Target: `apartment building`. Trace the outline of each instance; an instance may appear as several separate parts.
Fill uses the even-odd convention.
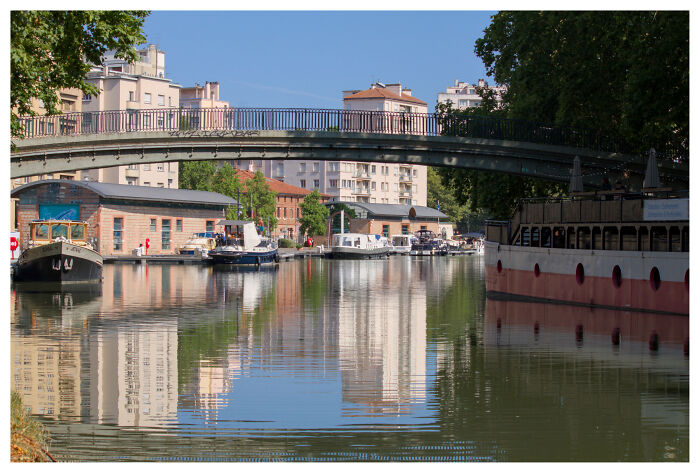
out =
[[[66,88],[58,91],[59,103],[57,107],[63,114],[78,113],[82,112],[82,91],[77,88]],[[53,173],[49,173],[33,176],[11,179],[10,186],[11,190],[27,183],[43,180],[52,179],[77,180],[81,180],[81,171],[64,171]],[[74,116],[57,116],[50,122],[40,124],[40,126],[53,127],[57,134],[61,128],[78,127],[77,118]],[[18,200],[12,198],[10,204],[10,225],[11,229],[17,229],[17,210]],[[38,115],[46,115],[46,110],[42,100],[34,98],[32,101],[31,110]],[[51,130],[41,130],[42,133],[47,132],[51,132]]]
[[[471,84],[457,80],[454,81],[454,86],[446,88],[446,92],[438,93],[437,103],[444,103],[451,102],[455,108],[462,110],[473,107],[478,107],[481,103],[482,98],[477,92],[477,88],[484,88],[495,91],[495,97],[498,104],[502,103],[502,96],[508,89],[504,86],[487,86],[484,79],[479,79],[477,84]]]
[[[355,202],[415,205],[427,206],[427,167],[418,165],[386,163],[365,163],[349,161],[336,162],[312,160],[243,160],[238,163],[239,168],[251,171],[261,170],[266,176],[309,190],[317,189],[321,192],[333,196],[337,201]],[[343,91],[343,106],[345,110],[372,110],[398,113],[383,122],[387,133],[393,132],[411,130],[411,120],[401,116],[401,112],[408,113],[427,113],[427,103],[411,95],[411,90],[403,87],[400,83],[388,84],[374,83],[369,89]],[[402,127],[390,122],[394,118],[401,123]]]
[[[99,126],[97,116],[91,116],[86,112],[122,111],[126,113],[126,123],[135,129],[142,127],[147,129],[166,124],[165,120],[177,120],[176,114],[154,112],[179,107],[180,91],[181,87],[165,77],[165,54],[153,45],[149,45],[145,48],[137,51],[138,59],[132,65],[110,53],[105,56],[102,66],[93,68],[86,79],[100,90],[100,94],[93,96],[87,95],[82,98],[83,123],[81,127]],[[137,164],[83,171],[82,180],[121,184],[169,188],[178,189],[178,163]],[[141,110],[153,110],[154,114],[129,114]]]

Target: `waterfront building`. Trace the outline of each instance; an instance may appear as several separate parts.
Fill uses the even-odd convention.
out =
[[[355,211],[357,217],[349,220],[349,232],[354,233],[377,234],[389,237],[395,235],[412,234],[419,230],[429,230],[446,238],[451,238],[454,233],[454,226],[447,215],[435,209],[423,206],[399,204],[379,204],[355,202],[341,202]],[[334,202],[330,202],[325,205],[330,205]]]
[[[87,112],[123,111],[126,115],[127,126],[136,129],[155,129],[160,126],[173,126],[173,121],[178,120],[177,113],[155,113],[179,107],[180,85],[165,77],[165,53],[151,44],[137,52],[140,58],[132,64],[115,57],[113,52],[106,53],[102,66],[95,66],[88,74],[86,81],[96,86],[101,92],[95,96],[87,95],[82,98],[82,106],[83,116],[81,125],[84,130],[91,128],[100,129],[99,117],[91,115]],[[135,164],[82,171],[82,180],[120,184],[169,188],[178,189],[178,162],[163,163]],[[153,114],[136,114],[135,111],[153,110]]]
[[[502,101],[502,96],[508,89],[504,86],[491,86],[487,85],[484,79],[479,79],[477,84],[471,84],[457,80],[454,81],[454,86],[446,88],[446,92],[438,93],[437,103],[445,103],[452,102],[454,108],[461,110],[473,107],[477,107],[481,104],[482,98],[477,92],[477,88],[483,88],[494,91],[496,102],[500,105]]]
[[[22,248],[29,242],[29,222],[36,219],[56,217],[60,214],[69,214],[72,219],[88,222],[88,237],[95,243],[101,255],[128,255],[142,244],[149,243],[148,254],[171,254],[196,232],[215,231],[217,222],[224,218],[227,207],[237,204],[235,200],[221,194],[210,192],[82,181],[48,180],[26,184],[12,191],[11,197],[19,199],[17,220]]]
[[[335,162],[314,160],[241,160],[238,164],[240,168],[251,171],[261,170],[267,176],[309,190],[317,189],[342,201],[355,202],[418,205],[426,206],[427,202],[427,167],[419,165],[387,163],[366,163],[350,161]],[[418,123],[404,117],[400,113],[427,113],[427,103],[413,96],[411,90],[403,87],[400,83],[388,84],[374,83],[368,90],[343,90],[343,106],[345,110],[368,110],[390,112],[397,112],[392,118],[383,121],[381,126],[376,130],[388,133],[409,133],[413,129],[418,130]]]
[[[285,238],[301,242],[304,236],[300,232],[300,224],[301,210],[299,205],[311,191],[282,181],[266,177],[266,180],[271,190],[276,193],[276,216],[278,220],[277,225],[273,232],[273,237]],[[238,178],[243,184],[254,176],[253,172],[238,169],[237,174]],[[326,194],[321,194],[321,203],[326,202],[332,197]],[[241,203],[245,207],[245,197],[241,197]]]

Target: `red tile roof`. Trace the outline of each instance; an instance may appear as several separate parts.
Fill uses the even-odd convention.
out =
[[[427,105],[427,103],[417,98],[410,95],[404,94],[399,95],[384,88],[372,88],[357,92],[351,95],[344,97],[344,100],[363,99],[370,99],[383,98],[403,101]]]
[[[311,193],[312,191],[274,179],[265,176],[265,178],[271,190],[275,191],[279,195],[306,195]],[[236,173],[242,183],[254,177],[254,173],[246,170],[237,169]],[[321,197],[330,198],[331,196],[327,194],[321,193]]]

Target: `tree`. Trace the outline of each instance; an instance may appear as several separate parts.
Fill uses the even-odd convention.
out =
[[[301,210],[300,229],[300,234],[318,235],[322,235],[326,233],[327,229],[327,223],[330,213],[329,209],[321,203],[321,197],[318,189],[314,189],[314,191],[307,195],[299,205]]]
[[[540,179],[489,171],[452,168],[439,168],[437,172],[440,176],[444,187],[452,190],[456,205],[465,205],[466,209],[479,216],[475,221],[483,221],[484,217],[509,219],[519,199],[526,197],[553,196],[562,195],[567,189],[567,184],[547,181]],[[460,120],[473,116],[503,115],[507,113],[506,109],[495,108],[495,102],[487,89],[483,88],[478,91],[485,98],[479,107],[462,110],[454,110],[450,103],[436,105],[436,113],[440,116],[443,123],[451,125],[443,127],[443,134],[464,134],[459,126]],[[470,226],[475,217],[463,223]]]
[[[187,189],[205,191],[213,191],[213,178],[217,172],[216,164],[211,161],[181,161],[179,164],[179,187],[183,189]]]
[[[254,220],[262,219],[263,224],[268,225],[268,231],[273,229],[277,226],[276,209],[276,192],[271,190],[262,172],[258,169],[253,177],[245,182],[245,196],[240,198],[244,209],[246,208],[250,209],[249,217]]]
[[[143,43],[146,39],[141,30],[148,11],[75,11],[11,11],[11,132],[13,137],[21,136],[20,116],[36,115],[31,109],[32,99],[41,99],[48,115],[58,114],[58,90],[64,88],[78,88],[86,95],[97,95],[99,90],[85,80],[91,64],[102,65],[102,56],[109,50],[115,50],[115,56],[133,62],[136,58],[135,45]]]
[[[231,164],[226,162],[219,167],[211,178],[211,191],[225,195],[237,200],[240,199],[243,192],[243,186]],[[238,206],[230,206],[227,210],[226,215],[228,219],[237,219],[241,216],[239,210],[240,202]]]
[[[496,13],[481,39],[476,40],[475,50],[496,82],[509,86],[504,98],[510,117],[590,129],[602,130],[611,135],[618,135],[640,150],[687,145],[689,134],[689,13],[685,11],[650,12],[646,11],[558,11],[519,11]]]
[[[483,211],[471,211],[469,207],[469,200],[467,195],[466,203],[460,203],[457,198],[454,185],[446,179],[444,182],[438,169],[434,168],[428,168],[427,181],[427,203],[428,207],[435,208],[448,215],[457,228],[460,233],[476,231],[482,227],[485,216]]]

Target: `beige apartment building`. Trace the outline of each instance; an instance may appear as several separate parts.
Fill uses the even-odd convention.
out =
[[[83,129],[91,127],[99,128],[101,119],[98,114],[90,115],[86,112],[121,111],[125,112],[124,120],[128,127],[135,129],[155,129],[174,125],[173,121],[178,119],[175,113],[169,113],[168,109],[178,108],[181,87],[165,77],[165,54],[153,45],[148,45],[145,49],[137,50],[139,57],[133,65],[114,57],[113,53],[109,53],[104,57],[103,66],[93,68],[86,79],[101,91],[97,96],[82,96]],[[122,166],[82,171],[82,179],[100,182],[168,188],[178,188],[178,162]],[[153,114],[133,113],[145,110],[153,111]]]
[[[243,169],[251,171],[261,170],[266,176],[309,190],[317,189],[339,201],[414,205],[427,206],[427,167],[419,165],[386,163],[365,163],[349,161],[336,162],[312,160],[242,160],[237,163]],[[427,103],[411,95],[411,90],[403,87],[400,83],[388,84],[374,83],[369,89],[343,91],[344,110],[365,110],[391,112],[396,112],[395,116],[385,119],[382,123],[386,128],[385,132],[390,133],[417,129],[410,119],[401,116],[401,112],[408,113],[427,113]]]
[[[473,107],[478,107],[481,103],[482,98],[477,92],[477,87],[484,88],[495,91],[495,98],[499,106],[502,101],[502,96],[508,89],[504,86],[487,86],[484,79],[479,79],[477,84],[471,84],[457,80],[454,81],[454,86],[446,88],[446,92],[438,93],[437,103],[444,103],[451,102],[454,108],[461,110]]]

